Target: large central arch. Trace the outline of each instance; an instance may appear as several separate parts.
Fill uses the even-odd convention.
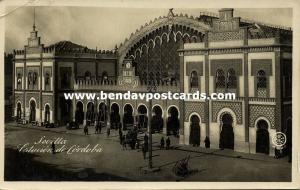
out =
[[[210,26],[200,22],[197,18],[189,17],[186,15],[174,15],[171,9],[168,16],[160,17],[152,22],[147,23],[134,33],[131,34],[130,38],[125,40],[124,44],[121,44],[118,50],[119,58],[119,64],[121,64],[125,58],[132,58],[136,67],[136,73],[140,78],[142,82],[145,82],[146,78],[145,70],[147,70],[147,64],[152,65],[149,68],[149,76],[150,80],[160,81],[167,77],[171,77],[171,79],[179,80],[179,55],[177,51],[178,49],[182,48],[183,42],[202,42],[206,31],[210,30]],[[119,68],[123,68],[120,65]]]

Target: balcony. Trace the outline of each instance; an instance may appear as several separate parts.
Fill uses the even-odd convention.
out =
[[[115,79],[109,79],[105,81],[104,81],[97,79],[87,79],[77,78],[74,82],[74,90],[91,90],[100,91],[98,90],[106,91],[110,91],[114,92],[115,91],[126,91],[130,90],[134,92],[149,92],[148,87],[154,85],[153,83],[141,82],[138,86],[134,87],[133,85],[123,84],[125,85],[119,85],[117,80]],[[180,92],[180,87],[178,82],[156,82],[155,84],[156,88],[156,92],[169,92],[167,91],[176,92]]]

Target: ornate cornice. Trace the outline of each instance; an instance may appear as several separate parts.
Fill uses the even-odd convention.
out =
[[[143,26],[141,26],[140,30],[136,30],[136,32],[131,34],[130,38],[125,40],[123,44],[121,43],[118,50],[119,58],[119,63],[122,63],[122,61],[132,46],[133,46],[141,40],[146,36],[155,31],[165,26],[166,26],[170,29],[170,33],[173,25],[179,25],[183,26],[188,27],[193,30],[198,31],[204,33],[209,30],[210,30],[210,26],[198,21],[196,18],[192,17],[188,17],[188,15],[184,15],[184,17],[181,13],[179,16],[177,15],[170,14],[167,16],[157,18],[153,21],[150,21],[149,24],[147,23]]]

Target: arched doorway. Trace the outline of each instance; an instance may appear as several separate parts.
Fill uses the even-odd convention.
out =
[[[119,109],[119,105],[115,103],[114,102],[111,106],[110,121],[110,122],[112,126],[112,128],[118,128],[120,124],[120,118]]]
[[[234,135],[233,128],[232,123],[233,125],[233,120],[232,116],[228,113],[226,113],[222,115],[221,120],[221,127],[220,140],[219,147],[222,149],[234,149]]]
[[[21,103],[19,103],[21,102],[17,103],[17,120],[20,120],[21,118],[22,111],[21,110]]]
[[[179,113],[178,109],[174,106],[173,106],[169,108],[168,113],[169,116],[167,122],[167,135],[170,135],[172,131],[172,134],[177,137],[179,137],[179,127],[180,127],[178,115],[179,115]]]
[[[133,108],[130,104],[126,104],[124,107],[123,123],[123,129],[126,130],[128,128],[133,127],[134,120],[133,115]]]
[[[60,100],[61,115],[60,113],[60,115],[62,124],[66,124],[70,122],[71,120],[72,122],[72,111],[73,113],[72,106],[72,100],[66,100],[63,96]]]
[[[262,119],[257,122],[256,143],[256,152],[259,153],[269,154],[269,140],[268,123],[264,120]]]
[[[143,129],[147,128],[148,124],[147,109],[145,105],[140,105],[138,108],[138,125],[139,129]]]
[[[47,104],[45,107],[45,114],[44,121],[45,123],[49,123],[50,121],[50,106]]]
[[[190,132],[189,143],[193,145],[194,146],[200,146],[200,118],[196,115],[192,115],[190,119]]]
[[[36,119],[36,104],[34,100],[31,100],[30,103],[30,113],[29,122],[35,121]]]
[[[151,126],[153,131],[156,132],[161,132],[163,129],[164,122],[163,121],[162,114],[162,110],[160,106],[154,106],[152,110],[152,111],[154,114],[152,117]]]
[[[94,118],[95,115],[94,104],[93,102],[89,102],[87,105],[86,120],[86,124],[89,125],[94,124],[95,120],[95,116]]]
[[[97,121],[105,125],[106,127],[108,115],[108,110],[106,104],[103,102],[102,102],[99,104],[98,111]],[[111,127],[114,128],[114,126]]]
[[[78,103],[77,101],[76,107],[75,118],[75,122],[79,124],[83,124],[84,118],[83,103],[79,101]]]

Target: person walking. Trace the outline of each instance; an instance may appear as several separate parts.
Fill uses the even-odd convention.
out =
[[[166,140],[166,148],[167,150],[170,149],[170,144],[171,142],[169,136]]]
[[[123,150],[126,149],[127,151],[126,142],[126,135],[123,135],[122,138],[122,144]]]
[[[55,149],[55,144],[53,140],[51,146],[52,150],[52,154],[55,154],[56,150],[55,151],[56,147]]]
[[[162,137],[160,143],[160,149],[163,149],[165,145],[165,142],[164,137]]]
[[[87,135],[88,135],[88,127],[89,126],[85,125],[84,130],[84,134]]]
[[[146,147],[144,143],[142,146],[142,152],[144,160],[146,159],[146,154],[147,150],[146,152]]]
[[[110,127],[111,126],[107,125],[107,137],[111,136],[110,135]]]
[[[207,135],[205,139],[204,143],[205,141],[205,146],[206,148],[210,148],[210,140],[208,136]]]
[[[119,137],[120,143],[122,146],[123,134],[123,133],[121,129],[119,129]]]

